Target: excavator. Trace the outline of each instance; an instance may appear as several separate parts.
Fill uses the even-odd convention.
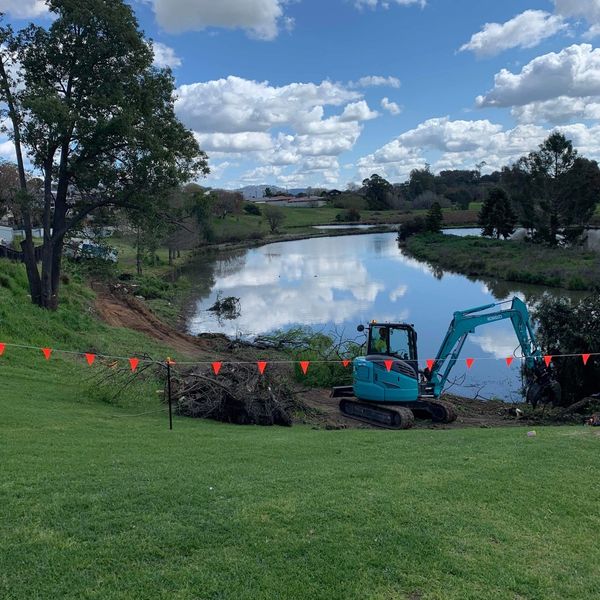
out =
[[[457,361],[468,335],[481,326],[507,319],[511,321],[519,343],[524,361],[523,372],[526,383],[526,401],[534,407],[539,403],[560,402],[561,387],[554,377],[552,367],[546,364],[539,346],[526,304],[517,297],[509,301],[491,304],[456,312],[434,360],[429,360],[426,368],[420,371],[417,347],[417,334],[413,325],[405,323],[382,323],[372,322],[368,325],[367,354],[353,359],[353,385],[334,387],[331,396],[340,399],[339,408],[344,415],[381,427],[393,429],[407,429],[413,426],[415,416],[442,423],[452,423],[457,417],[454,406],[440,397],[452,369]],[[366,328],[359,324],[358,331],[363,332]],[[498,308],[509,303],[510,307]]]

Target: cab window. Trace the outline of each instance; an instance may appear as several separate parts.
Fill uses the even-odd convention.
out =
[[[390,338],[389,342],[390,346],[390,354],[394,355],[404,360],[410,359],[409,331],[405,329],[390,329]]]

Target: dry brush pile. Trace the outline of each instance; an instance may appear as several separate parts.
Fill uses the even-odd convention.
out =
[[[289,373],[284,373],[283,368],[270,364],[264,374],[260,374],[255,363],[251,364],[223,364],[217,377],[205,367],[195,367],[189,370],[174,374],[172,397],[176,413],[185,416],[210,419],[237,424],[278,425],[291,426],[296,413],[306,411],[305,407],[289,384]]]

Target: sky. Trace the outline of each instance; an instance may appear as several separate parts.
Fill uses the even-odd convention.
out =
[[[153,40],[156,65],[170,67],[176,79],[176,114],[192,130],[208,155],[211,173],[202,183],[213,187],[236,188],[246,185],[273,184],[285,188],[316,187],[343,188],[376,173],[395,183],[406,180],[411,170],[429,164],[435,173],[445,169],[474,168],[484,162],[482,172],[491,172],[535,149],[556,128],[566,134],[585,157],[600,159],[600,0],[309,0],[131,0],[131,4],[147,37]],[[50,23],[43,0],[0,0],[0,9],[17,28],[29,22]],[[11,157],[10,142],[0,141],[0,155]]]

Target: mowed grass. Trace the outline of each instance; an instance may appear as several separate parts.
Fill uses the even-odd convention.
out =
[[[596,471],[600,437],[584,427],[540,428],[533,439],[521,428],[391,432],[367,430],[325,431],[306,427],[282,428],[239,427],[177,418],[171,433],[157,399],[147,394],[136,409],[94,403],[79,382],[86,370],[76,365],[66,370],[57,362],[8,364],[0,357],[0,503],[0,596],[4,599],[58,598],[289,599],[297,598],[368,599],[595,598],[600,588],[599,502],[600,484]],[[160,413],[131,416],[152,410]]]

